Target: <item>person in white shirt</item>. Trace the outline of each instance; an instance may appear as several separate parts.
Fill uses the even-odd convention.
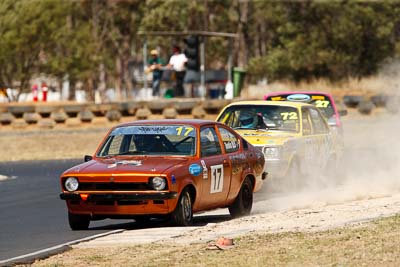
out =
[[[174,46],[173,49],[173,54],[170,59],[169,62],[168,67],[172,68],[174,70],[176,81],[175,89],[175,93],[174,96],[184,96],[184,92],[183,83],[186,72],[186,64],[188,59],[187,58],[185,54],[181,52],[181,50],[179,46]]]

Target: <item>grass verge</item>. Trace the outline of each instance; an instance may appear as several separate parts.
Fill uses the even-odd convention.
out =
[[[74,249],[59,255],[35,262],[32,266],[180,266],[311,266],[400,266],[400,215],[371,222],[321,232],[307,233],[298,232],[258,234],[253,234],[235,238],[235,247],[228,250],[206,250],[207,244],[180,245],[167,243],[142,245],[120,248]]]

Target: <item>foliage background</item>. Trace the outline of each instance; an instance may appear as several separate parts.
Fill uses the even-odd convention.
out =
[[[85,0],[66,1],[59,0],[1,0],[0,8],[0,86],[19,88],[21,92],[29,91],[32,77],[41,73],[55,78],[61,83],[67,77],[73,87],[80,80],[92,98],[95,89],[102,92],[108,87],[114,87],[120,95],[123,90],[129,90],[136,85],[132,77],[132,66],[142,66],[142,52],[143,36],[138,35],[138,31],[182,31],[197,30],[236,33],[240,36],[233,43],[234,65],[246,68],[252,82],[266,77],[269,81],[290,80],[297,82],[320,78],[339,81],[353,77],[359,78],[375,74],[383,63],[397,58],[400,52],[400,1],[278,1],[214,0]],[[206,40],[206,68],[225,68],[230,50],[228,39],[213,37]],[[169,59],[172,44],[182,44],[183,37],[148,37],[149,49],[158,48],[165,60]]]

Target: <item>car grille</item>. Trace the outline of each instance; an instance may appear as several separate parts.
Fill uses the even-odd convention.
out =
[[[138,191],[153,190],[148,183],[117,183],[113,182],[103,183],[89,182],[91,183],[84,182],[79,184],[79,186],[78,190],[83,191]]]

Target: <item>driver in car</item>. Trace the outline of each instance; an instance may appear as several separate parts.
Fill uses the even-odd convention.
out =
[[[241,124],[240,128],[253,129],[265,129],[267,126],[261,113],[258,113],[250,111],[242,111],[239,116],[239,120]]]

